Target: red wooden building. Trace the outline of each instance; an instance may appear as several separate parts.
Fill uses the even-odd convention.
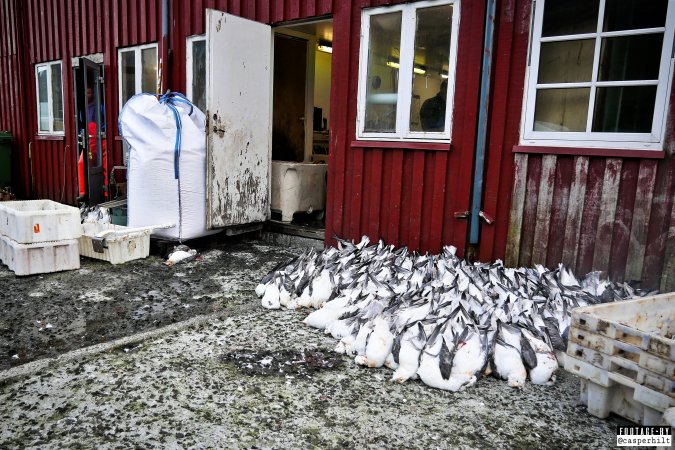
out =
[[[335,234],[353,239],[363,234],[416,249],[434,251],[452,243],[462,252],[471,247],[479,260],[504,259],[510,265],[567,263],[579,273],[603,269],[614,279],[641,280],[644,286],[675,289],[675,141],[672,86],[675,0],[631,1],[436,0],[412,2],[372,0],[223,0],[215,1],[141,0],[66,1],[3,0],[0,10],[0,127],[15,134],[14,189],[23,198],[50,198],[75,205],[78,198],[78,132],[87,104],[73,93],[94,83],[101,105],[99,116],[108,119],[101,138],[107,148],[105,172],[123,164],[123,146],[115,119],[125,98],[142,90],[170,90],[209,97],[193,69],[200,56],[213,67],[219,48],[198,45],[208,31],[207,8],[272,26],[273,33],[331,47],[328,102],[322,108],[329,130],[328,187],[326,206],[326,240]],[[446,111],[436,129],[425,124],[424,104],[447,80]],[[283,45],[274,38],[274,72],[297,65],[276,52]],[[311,48],[305,61],[314,65],[317,93],[320,55]],[[91,69],[79,57],[88,57],[101,73]],[[210,84],[217,83],[217,73],[206,72]]]

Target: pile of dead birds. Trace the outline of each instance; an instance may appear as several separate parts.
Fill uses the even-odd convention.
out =
[[[80,208],[81,223],[98,223],[107,224],[111,223],[110,211],[106,208],[102,208],[97,205],[89,206],[82,204]]]
[[[320,252],[309,250],[291,261],[277,266],[262,279],[256,290],[265,308],[317,308],[303,320],[308,325],[323,330],[339,341],[334,351],[354,356],[357,364],[372,367],[385,366],[395,371],[391,380],[399,382],[417,378],[433,388],[457,391],[472,385],[482,376],[491,374],[508,382],[509,386],[522,387],[528,377],[533,384],[553,384],[558,363],[554,351],[565,351],[572,308],[647,295],[625,283],[619,284],[600,279],[600,272],[592,272],[580,281],[563,265],[552,271],[539,265],[532,268],[505,268],[501,261],[490,264],[468,262],[456,256],[454,247],[444,247],[439,255],[420,254],[380,242],[370,245],[367,236],[358,244],[338,239],[338,248],[330,247]]]

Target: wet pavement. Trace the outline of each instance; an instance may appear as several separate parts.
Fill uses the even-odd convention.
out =
[[[4,265],[0,265],[0,370],[86,346],[153,329],[200,315],[219,311],[230,300],[247,296],[265,272],[281,261],[295,256],[301,250],[267,245],[251,240],[219,237],[194,241],[191,245],[201,253],[197,261],[169,267],[163,264],[162,249],[154,245],[151,257],[118,265],[112,265],[104,261],[82,258],[80,270],[22,277],[17,277]]]
[[[601,420],[589,415],[578,403],[579,380],[561,370],[553,387],[528,385],[518,391],[495,379],[483,379],[467,391],[456,393],[434,390],[417,381],[399,385],[390,382],[391,370],[358,368],[349,357],[333,355],[334,339],[301,323],[308,311],[263,310],[252,290],[262,274],[279,261],[296,254],[299,250],[247,241],[231,241],[201,249],[202,260],[167,268],[158,256],[117,267],[84,259],[81,271],[16,279],[4,267],[0,269],[1,309],[10,313],[0,318],[4,367],[146,330],[158,330],[134,341],[116,341],[97,353],[68,352],[59,359],[39,361],[0,372],[0,449],[29,448],[398,448],[610,448],[615,444],[615,427],[620,419]],[[209,312],[216,312],[188,327],[164,325]],[[13,349],[22,357],[12,359]]]

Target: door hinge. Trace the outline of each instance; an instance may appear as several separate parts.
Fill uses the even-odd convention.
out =
[[[468,219],[470,216],[470,211],[466,210],[468,211],[458,211],[454,213],[454,217],[457,219]]]

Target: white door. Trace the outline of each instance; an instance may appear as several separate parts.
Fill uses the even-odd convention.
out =
[[[216,10],[206,9],[207,48],[207,124],[206,128],[207,146],[207,223],[209,228],[232,226],[264,221],[269,218],[272,120],[272,34],[270,26],[231,15]]]

